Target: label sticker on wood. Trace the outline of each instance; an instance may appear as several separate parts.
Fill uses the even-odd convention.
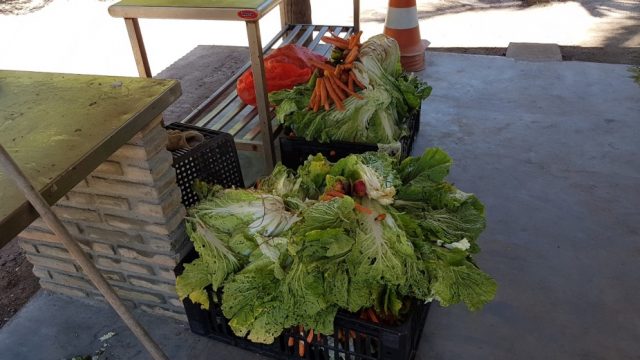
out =
[[[257,11],[251,10],[239,10],[237,14],[239,18],[251,20],[256,19],[259,17],[259,13]]]

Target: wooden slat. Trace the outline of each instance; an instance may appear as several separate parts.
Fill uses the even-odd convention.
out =
[[[318,45],[321,39],[327,32],[329,28],[328,26],[322,26],[319,30],[317,35],[313,41],[309,45],[309,49],[314,50]]]
[[[281,46],[285,45],[290,43],[302,28],[304,26],[300,25],[295,25],[295,27],[294,28],[290,30],[290,32],[286,38],[284,39],[280,45]]]
[[[235,91],[231,92],[220,104],[218,104],[214,110],[206,114],[202,117],[198,119],[198,121],[194,125],[202,127],[207,127],[210,122],[226,108],[236,99],[237,95]]]
[[[229,130],[228,133],[235,137],[238,133],[248,125],[253,119],[257,117],[258,113],[257,109],[255,107],[248,113]],[[260,130],[260,126],[255,126],[254,129],[256,129]]]
[[[303,35],[296,43],[296,45],[301,46],[303,46],[310,38],[313,33],[314,29],[314,26],[307,26],[307,28]]]
[[[243,110],[248,106],[245,103],[234,98],[234,102],[229,106],[230,110],[228,112],[221,114],[216,114],[219,116],[209,122],[213,124],[209,128],[215,130],[221,130],[225,126],[230,123],[234,122],[236,116]]]
[[[236,139],[235,141],[236,149],[242,151],[248,151],[261,152],[263,148],[263,144],[259,141],[241,140]]]
[[[258,127],[254,127],[241,138],[244,140],[253,140],[260,134],[260,130],[262,130]],[[277,120],[273,119],[272,122],[273,131],[275,136],[277,136],[281,130],[281,125]]]

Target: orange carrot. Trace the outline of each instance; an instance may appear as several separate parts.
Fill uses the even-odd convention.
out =
[[[310,98],[309,103],[307,108],[312,109],[313,107],[314,102],[316,97],[316,88],[314,87],[312,94]]]
[[[306,339],[307,341],[307,343],[311,343],[313,340],[314,330],[312,329],[310,329],[309,334],[308,334]]]
[[[347,40],[334,33],[333,31],[330,31],[330,35],[335,38],[338,39],[339,39],[346,42]]]
[[[335,84],[339,87],[345,91],[349,94],[361,100],[364,99],[362,96],[349,89],[349,87],[345,85],[340,81],[336,79]]]
[[[349,53],[349,55],[345,58],[345,62],[346,64],[350,64],[357,59],[357,58],[359,54],[359,48],[358,46],[354,46]]]
[[[320,84],[321,98],[321,102],[327,112],[330,108],[330,107],[327,100],[327,94],[326,87],[324,83],[324,78],[318,78],[318,80],[317,80]]]
[[[360,39],[363,32],[361,31],[360,31],[354,35],[350,38],[350,40],[353,39],[353,46],[359,46],[360,44]]]
[[[379,321],[376,315],[374,310],[371,308],[370,308],[366,310],[369,314],[370,319],[375,323],[379,323]]]
[[[329,196],[342,198],[346,195],[342,193],[334,190],[330,190],[325,194]]]
[[[326,43],[332,45],[337,48],[343,49],[347,49],[348,48],[348,44],[346,44],[338,40],[338,39],[325,36],[324,35],[321,39]]]
[[[321,83],[317,78],[314,90],[315,95],[315,101],[313,105],[313,111],[316,112],[318,111],[320,106],[321,106]]]
[[[330,65],[325,63],[312,60],[310,60],[310,63],[317,68],[327,71],[332,72],[336,71],[334,67]]]
[[[305,343],[303,341],[299,341],[299,345],[298,350],[299,357],[303,358],[305,353]]]
[[[361,89],[365,89],[366,88],[357,78],[353,72],[351,72],[350,75],[353,79],[353,80],[357,86],[361,88]]]
[[[340,98],[336,92],[331,84],[330,80],[328,79],[323,82],[326,88],[328,93],[331,98],[335,103],[338,110],[342,111],[344,110],[344,106]]]
[[[351,73],[349,73],[348,78],[348,87],[350,91],[355,92],[354,85],[353,77],[352,77]]]
[[[358,203],[355,203],[355,207],[354,205],[355,210],[356,210],[364,214],[370,215],[374,212],[372,210],[366,207],[365,207]]]
[[[293,347],[294,345],[294,339],[293,337],[289,337],[288,340],[288,345],[289,347]]]
[[[337,84],[337,80],[332,74],[328,74],[330,75],[326,77],[328,79],[329,83],[334,91],[338,96],[341,101],[347,98],[347,96]]]
[[[386,214],[384,213],[382,213],[377,216],[376,216],[375,220],[378,221],[384,221],[386,218]]]

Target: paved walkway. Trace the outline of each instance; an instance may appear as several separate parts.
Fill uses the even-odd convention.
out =
[[[481,312],[471,313],[459,305],[448,309],[433,307],[422,338],[417,358],[426,360],[467,359],[537,360],[542,359],[636,359],[640,351],[640,286],[640,245],[638,200],[640,196],[640,87],[631,81],[626,66],[572,62],[533,63],[498,57],[430,53],[425,77],[435,89],[423,106],[421,131],[415,147],[416,154],[428,146],[438,145],[451,154],[455,161],[451,179],[466,191],[475,192],[486,205],[489,226],[479,242],[484,251],[476,258],[481,267],[497,279],[499,286],[497,298]],[[107,359],[144,359],[148,357],[109,308],[59,296],[39,294],[0,331],[0,359],[56,359],[94,352],[102,346],[98,338],[112,330],[119,334],[108,340]],[[173,359],[260,359],[256,355],[192,335],[183,324],[143,314],[139,317]]]

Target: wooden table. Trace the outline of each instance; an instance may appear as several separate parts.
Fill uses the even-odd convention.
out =
[[[262,45],[260,35],[259,20],[272,9],[279,5],[282,0],[185,0],[181,1],[167,0],[123,0],[111,6],[108,11],[112,16],[124,18],[140,77],[152,77],[138,21],[138,18],[172,19],[217,20],[226,20],[245,21],[250,50],[251,68],[253,72],[260,132],[262,140],[259,146],[254,146],[255,151],[263,151],[268,171],[275,165],[274,139],[275,135],[270,115],[265,80]]]
[[[285,24],[284,19],[284,5],[278,0],[123,0],[111,6],[108,11],[112,16],[124,18],[139,73],[141,77],[152,77],[138,21],[138,18],[167,19],[221,20],[244,21],[246,25],[250,54],[250,63],[244,67],[232,78],[194,110],[183,122],[215,130],[227,132],[233,136],[238,150],[263,152],[268,171],[272,168],[275,162],[274,139],[281,132],[281,125],[272,120],[267,95],[264,70],[263,54],[276,46],[292,43],[305,46],[326,55],[330,48],[320,43],[320,38],[330,31],[345,37],[349,36],[359,26],[359,0],[353,0],[354,26],[305,25]],[[280,4],[280,12],[282,23],[281,31],[263,47],[260,35],[259,20],[267,13]],[[235,91],[236,79],[250,67],[253,71],[257,104],[256,108],[248,106],[239,99]]]
[[[159,115],[182,94],[178,81],[104,76],[80,75],[11,71],[0,71],[0,142],[43,196],[49,204],[53,204],[87,176],[100,164],[144,127]],[[7,178],[0,168],[0,249],[38,217],[37,213],[26,201],[11,179]]]

